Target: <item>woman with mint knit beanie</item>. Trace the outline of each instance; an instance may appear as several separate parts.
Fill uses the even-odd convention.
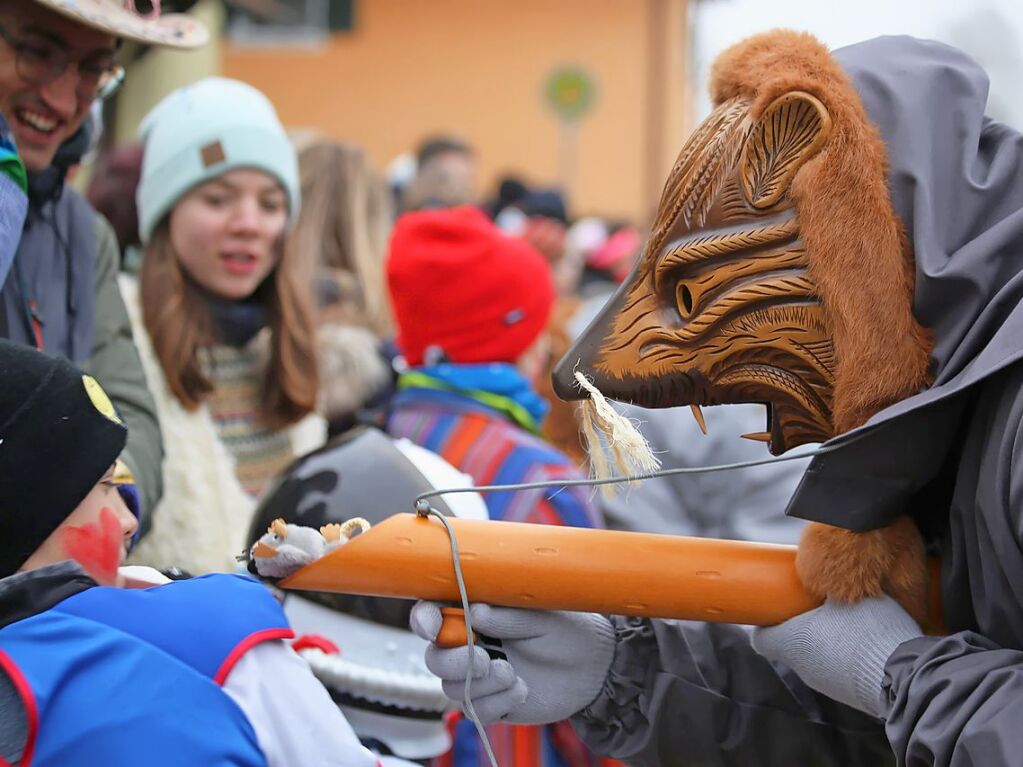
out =
[[[153,528],[134,551],[132,560],[160,568],[176,566],[194,573],[234,569],[256,500],[270,481],[294,458],[323,443],[324,421],[313,414],[317,399],[318,379],[311,282],[312,264],[302,263],[301,252],[285,249],[285,235],[298,214],[300,196],[296,156],[271,103],[252,86],[224,78],[208,78],[170,94],[143,120],[144,157],[137,199],[144,254],[138,280],[122,277],[122,288],[160,419],[165,446],[165,497],[154,513]]]

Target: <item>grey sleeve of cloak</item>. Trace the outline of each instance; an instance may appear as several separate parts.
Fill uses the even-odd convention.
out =
[[[944,637],[922,637],[901,644],[886,662],[886,681],[891,705],[886,728],[900,765],[934,765],[938,767],[999,767],[1023,764],[1023,654],[1016,639],[1021,635],[1019,591],[1023,532],[1023,394],[1018,367],[982,391],[972,422],[976,437],[966,442],[963,453],[978,462],[964,496],[977,498],[972,507],[961,509],[958,525],[966,542],[959,570],[952,555],[948,571],[961,595],[954,602],[960,628],[979,624],[990,637],[967,629]],[[964,577],[967,566],[973,578]]]
[[[122,457],[134,475],[140,496],[142,516],[140,523],[144,534],[151,524],[150,515],[162,495],[162,468],[163,448],[155,407],[134,341],[129,320],[117,282],[119,265],[118,248],[114,233],[105,218],[98,214],[94,218],[94,230],[97,242],[95,284],[96,301],[92,355],[84,366],[85,370],[97,380],[107,393],[128,426],[127,444]]]
[[[616,617],[611,618],[617,633],[616,656],[601,696],[572,720],[579,734],[593,751],[622,760],[635,767],[698,764],[702,767],[761,764],[777,765],[804,764],[825,767],[884,766],[895,762],[880,721],[809,690],[791,671],[772,664],[753,650],[746,630],[735,626]]]
[[[900,765],[933,765],[937,767],[1000,767],[1018,764],[1023,753],[1023,652],[1000,648],[989,640],[971,632],[962,632],[945,637],[924,637],[906,642],[896,650],[885,665],[891,705],[887,725],[887,732]]]

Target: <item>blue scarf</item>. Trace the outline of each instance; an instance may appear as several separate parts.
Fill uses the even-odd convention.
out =
[[[539,433],[539,427],[549,408],[547,401],[533,390],[532,386],[513,364],[505,363],[464,364],[443,363],[435,365],[417,367],[399,377],[398,389],[420,388],[453,392],[464,395],[505,414],[521,426],[534,433]]]
[[[261,300],[255,297],[239,300],[226,299],[206,293],[206,299],[219,335],[219,341],[228,346],[239,348],[246,346],[257,333],[269,324],[269,315]]]

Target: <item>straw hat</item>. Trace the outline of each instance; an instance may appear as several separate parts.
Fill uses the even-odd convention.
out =
[[[182,14],[160,15],[158,2],[152,3],[157,10],[152,14],[144,16],[134,10],[133,0],[34,0],[39,4],[51,10],[68,17],[86,26],[104,31],[118,38],[127,39],[153,45],[186,49],[200,47],[208,41],[209,33],[201,23],[192,17]]]

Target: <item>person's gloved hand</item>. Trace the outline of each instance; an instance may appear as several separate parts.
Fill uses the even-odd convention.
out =
[[[477,714],[484,723],[500,720],[528,724],[548,723],[565,719],[586,707],[598,696],[609,671],[614,653],[614,630],[607,619],[598,614],[525,610],[495,607],[481,603],[471,605],[470,616],[476,634],[501,640],[501,650],[508,660],[494,660],[477,644],[473,658],[471,698]],[[458,702],[463,700],[465,679],[469,672],[469,647],[446,649],[431,643],[426,652],[426,666],[442,680],[445,695]],[[410,622],[413,631],[430,642],[434,642],[442,622],[439,604],[419,601],[412,610]]]
[[[850,604],[828,601],[823,606],[793,618],[775,627],[755,629],[753,636],[753,646],[759,653],[792,669],[810,687],[832,698],[879,718],[886,717],[888,705],[883,697],[882,684],[885,664],[897,647],[904,642],[922,635],[920,628],[898,603],[887,596]]]

